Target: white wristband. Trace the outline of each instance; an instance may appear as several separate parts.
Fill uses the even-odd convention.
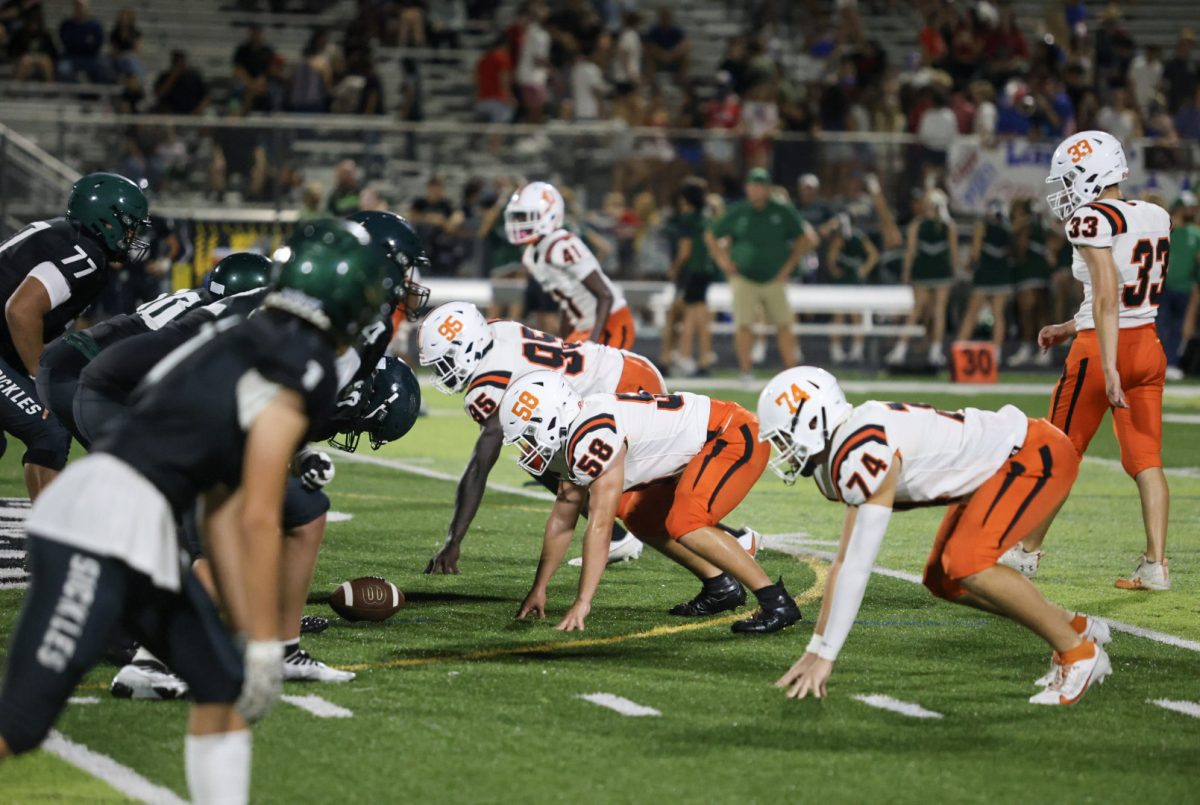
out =
[[[814,632],[807,645],[805,651],[807,653],[819,653],[823,646],[823,641],[822,636]]]
[[[832,662],[836,661],[839,652],[838,648],[833,647],[823,644],[816,653],[822,659]]]

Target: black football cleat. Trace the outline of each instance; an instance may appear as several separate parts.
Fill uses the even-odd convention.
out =
[[[759,597],[760,610],[751,617],[732,624],[731,629],[735,634],[767,634],[779,631],[801,620],[802,614],[796,602],[786,590],[781,579],[773,587],[772,594],[765,598]]]
[[[746,600],[746,593],[741,584],[727,574],[723,574],[706,584],[696,596],[689,601],[678,604],[670,610],[670,614],[683,617],[705,617],[732,610],[744,604]],[[720,579],[720,585],[714,584]]]

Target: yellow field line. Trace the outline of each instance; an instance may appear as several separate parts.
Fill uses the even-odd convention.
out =
[[[492,659],[500,657],[561,651],[574,649],[614,645],[630,641],[650,639],[695,631],[729,624],[744,618],[745,614],[734,614],[696,622],[669,626],[660,626],[634,633],[597,638],[587,638],[545,643],[501,647],[453,654],[424,657],[402,658],[375,663],[365,663],[337,666],[341,670],[359,671],[417,667],[449,662],[468,662]],[[815,575],[814,582],[804,591],[794,598],[802,606],[816,601],[823,595],[829,574],[829,565],[811,556],[800,559],[811,567]]]

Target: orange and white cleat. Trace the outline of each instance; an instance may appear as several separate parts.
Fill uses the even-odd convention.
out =
[[[1110,659],[1104,649],[1089,640],[1084,645],[1092,647],[1093,652],[1090,656],[1068,663],[1063,663],[1061,656],[1055,654],[1055,674],[1053,680],[1041,691],[1029,699],[1030,703],[1042,705],[1057,706],[1076,704],[1094,683],[1099,684],[1112,672]]]
[[[1107,646],[1112,640],[1110,627],[1106,622],[1097,618],[1080,613],[1076,613],[1076,623],[1079,618],[1083,618],[1083,628],[1075,627],[1082,638],[1086,641],[1090,640],[1099,647]],[[1058,665],[1052,656],[1051,669],[1034,683],[1036,687],[1045,687],[1054,681]]]
[[[1166,591],[1170,589],[1170,583],[1168,561],[1164,556],[1161,562],[1149,562],[1144,554],[1140,559],[1136,568],[1128,579],[1118,579],[1115,583],[1116,588],[1126,590],[1139,590]]]
[[[1028,551],[1018,542],[1000,556],[997,562],[1018,572],[1027,578],[1032,579],[1037,577],[1040,561],[1045,552],[1040,550]]]

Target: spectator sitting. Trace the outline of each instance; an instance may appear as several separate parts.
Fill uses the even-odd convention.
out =
[[[210,101],[207,84],[199,72],[188,64],[186,53],[180,49],[171,53],[171,66],[156,78],[154,89],[156,100],[156,110],[167,113],[184,115],[201,113],[206,109]]]
[[[240,86],[241,92],[241,107],[243,112],[270,110],[269,87],[269,74],[275,54],[274,49],[264,41],[262,26],[255,24],[248,29],[247,37],[236,49],[233,56],[234,76]]]
[[[14,79],[18,81],[39,80],[48,82],[54,79],[56,62],[58,58],[57,49],[52,38],[45,28],[43,12],[39,6],[25,13],[21,28],[15,33],[9,43],[9,55],[16,63]]]
[[[477,61],[475,67],[476,93],[476,112],[483,120],[493,123],[506,123],[511,121],[515,106],[515,101],[511,89],[513,78],[513,66],[508,50],[506,37],[499,35],[491,44],[489,48]]]
[[[340,218],[350,215],[360,209],[361,180],[359,176],[358,166],[353,160],[345,159],[338,163],[335,169],[334,185],[326,202],[326,210],[330,216]]]
[[[682,85],[686,82],[689,67],[691,43],[684,29],[674,23],[672,10],[665,5],[659,10],[656,24],[650,28],[645,37],[647,59],[652,71],[667,69],[673,71],[677,82]]]
[[[1102,130],[1107,132],[1123,143],[1130,143],[1133,139],[1142,137],[1142,129],[1138,113],[1130,104],[1128,91],[1122,88],[1118,88],[1111,91],[1110,103],[1105,105],[1099,112],[1097,121]]]
[[[409,209],[408,218],[413,223],[426,246],[433,269],[439,273],[452,273],[455,269],[451,231],[453,226],[454,206],[446,196],[444,183],[439,176],[434,175],[429,178],[424,195],[414,199]]]
[[[303,51],[301,60],[292,74],[288,87],[287,106],[289,111],[300,113],[324,113],[328,111],[334,82],[332,65],[326,55],[325,49],[328,42],[328,36],[323,30],[319,29],[313,33]]]
[[[1176,114],[1174,122],[1177,135],[1183,139],[1200,140],[1200,86],[1187,101]]]
[[[346,59],[346,74],[338,84],[334,92],[333,111],[340,114],[381,115],[385,112],[382,82],[376,70],[368,48],[362,47],[351,50]]]
[[[100,55],[104,40],[104,32],[100,22],[91,16],[88,0],[74,0],[72,16],[64,20],[60,25],[59,34],[63,47],[63,53],[58,65],[59,78],[64,81],[76,81],[81,72],[93,83],[112,83],[112,73]]]
[[[1163,74],[1168,109],[1174,112],[1179,111],[1193,97],[1200,82],[1200,72],[1193,60],[1191,53],[1195,40],[1195,33],[1190,29],[1184,29],[1178,36],[1173,57],[1164,64]]]
[[[1131,62],[1128,72],[1128,86],[1132,93],[1131,102],[1143,117],[1148,115],[1151,104],[1155,99],[1163,76],[1164,68],[1161,58],[1161,49],[1156,46],[1148,46],[1144,53],[1136,56]]]
[[[134,12],[129,8],[119,11],[113,28],[109,35],[114,54],[113,59],[117,72],[122,75],[136,75],[140,83],[145,81],[145,68],[139,53],[142,35],[136,24]]]

